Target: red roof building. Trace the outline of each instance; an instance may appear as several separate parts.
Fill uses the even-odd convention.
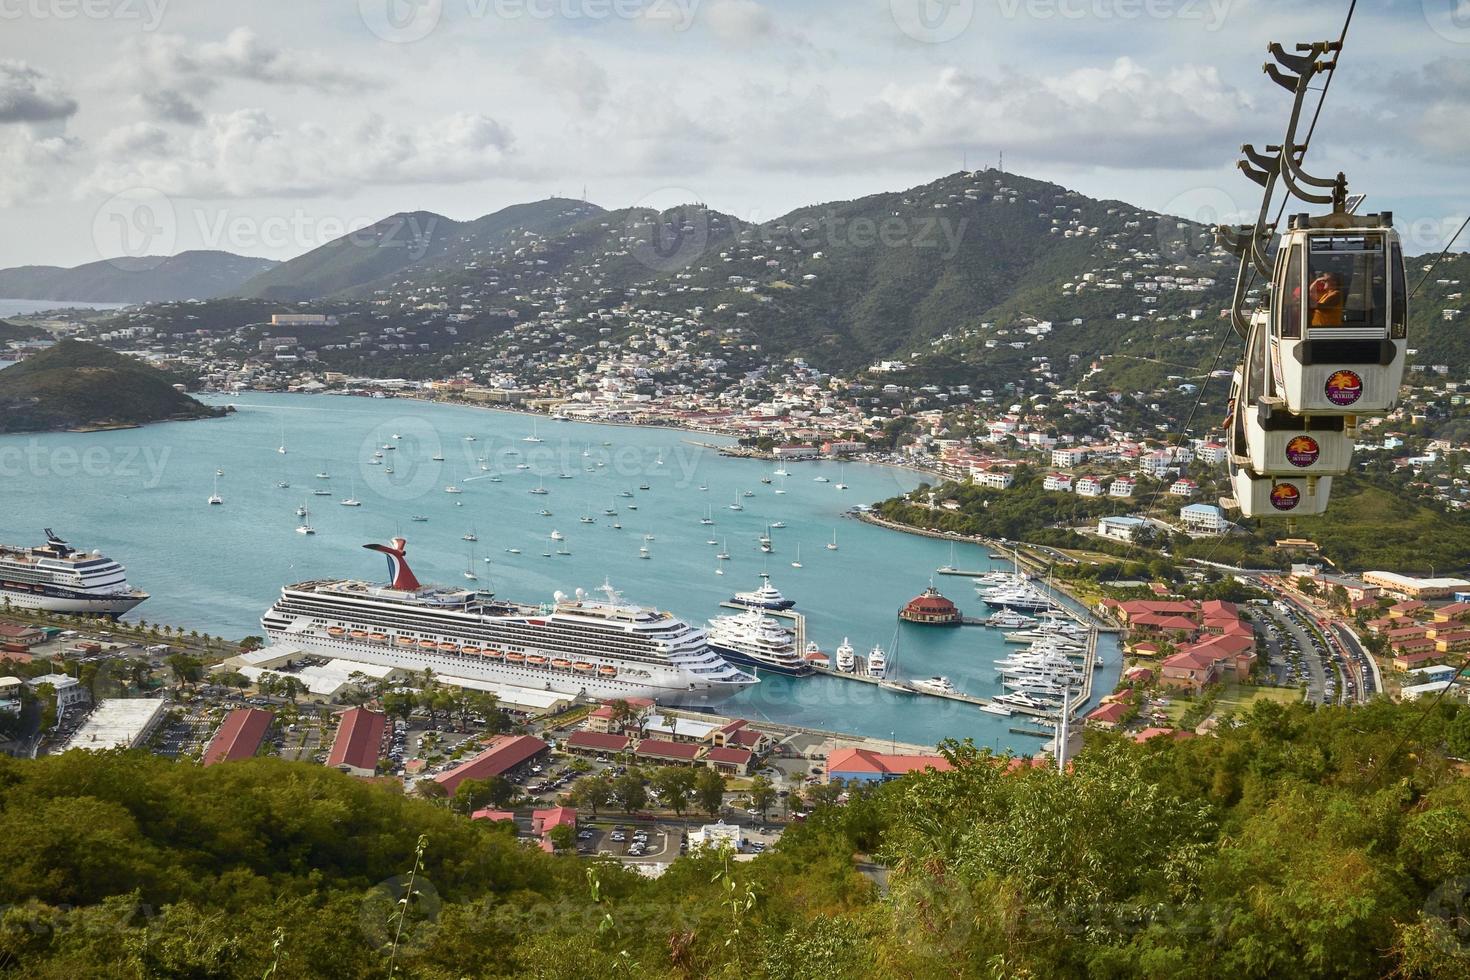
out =
[[[572,732],[563,743],[569,751],[601,753],[617,753],[625,751],[629,746],[631,739],[629,735],[589,731]]]
[[[924,625],[959,625],[964,618],[953,602],[939,593],[932,584],[925,592],[908,602],[899,613],[899,618],[907,622]]]
[[[692,743],[682,743],[653,739],[642,739],[634,753],[637,757],[659,762],[684,763],[693,764],[704,750],[703,745]]]
[[[339,726],[327,761],[327,765],[360,777],[371,777],[375,775],[378,762],[382,755],[383,741],[387,727],[386,714],[362,707],[354,707],[342,713],[339,718]]]
[[[471,814],[471,820],[482,820],[491,822],[502,821],[514,822],[514,814],[509,811],[501,811],[488,808],[477,810]]]
[[[748,774],[753,755],[749,750],[731,747],[716,747],[711,749],[706,753],[704,761],[711,767],[725,775],[733,775],[742,776]]]
[[[531,736],[500,736],[484,751],[469,760],[450,770],[437,775],[433,778],[452,795],[460,783],[467,779],[485,779],[503,774],[547,751],[549,747],[546,742]]]
[[[828,761],[828,780],[855,780],[863,782],[885,781],[912,772],[928,770],[947,771],[952,768],[944,757],[936,755],[909,755],[887,754],[859,748],[844,748],[831,752]]]
[[[239,708],[229,713],[203,754],[202,765],[208,766],[227,761],[236,761],[254,757],[259,750],[274,718],[272,712],[251,708]]]
[[[1121,702],[1112,702],[1101,706],[1087,715],[1085,721],[1098,727],[1110,729],[1116,727],[1125,720],[1129,712],[1129,706]]]

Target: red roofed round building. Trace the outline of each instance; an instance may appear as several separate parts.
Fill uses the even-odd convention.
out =
[[[924,593],[910,601],[899,613],[899,618],[907,622],[928,625],[959,625],[964,617],[954,603],[942,595],[931,585]]]

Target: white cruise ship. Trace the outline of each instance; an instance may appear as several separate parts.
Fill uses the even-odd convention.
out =
[[[364,545],[387,556],[391,579],[389,586],[354,580],[316,580],[288,586],[262,618],[262,626],[273,643],[331,657],[452,676],[599,699],[646,697],[668,704],[713,705],[758,682],[757,678],[732,666],[710,647],[705,632],[665,612],[628,604],[609,586],[604,586],[605,599],[592,599],[579,589],[573,598],[557,592],[554,603],[541,605],[511,602],[477,590],[420,585],[405,560],[406,540],[396,537],[390,545]]]
[[[812,673],[811,665],[804,660],[797,648],[795,634],[759,609],[751,610],[710,620],[708,631],[710,645],[729,661],[793,676],[803,676]]]
[[[46,528],[46,544],[34,548],[0,545],[0,608],[6,603],[18,608],[30,608],[71,614],[120,616],[148,598],[148,593],[129,587],[123,565],[96,552],[80,552]]]

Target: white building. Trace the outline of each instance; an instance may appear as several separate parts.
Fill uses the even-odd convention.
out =
[[[1223,465],[1226,461],[1227,455],[1225,446],[1211,442],[1201,443],[1196,452],[1196,458],[1211,465]]]
[[[66,748],[99,751],[115,748],[136,748],[142,745],[154,731],[164,716],[167,703],[164,699],[118,699],[102,699],[92,713],[67,743]]]
[[[1078,447],[1067,447],[1053,450],[1051,454],[1051,465],[1058,468],[1070,468],[1078,466],[1087,459],[1088,453],[1086,449]]]
[[[973,468],[971,472],[971,479],[976,485],[990,489],[1005,490],[1009,489],[1014,483],[1014,475],[1006,471],[995,471]]]
[[[1229,527],[1229,523],[1226,519],[1223,512],[1218,506],[1209,504],[1190,504],[1180,509],[1180,521],[1187,533],[1203,535],[1217,535],[1225,533]]]
[[[1103,537],[1126,542],[1132,541],[1136,532],[1146,525],[1146,521],[1141,518],[1125,516],[1116,516],[1100,518],[1097,528],[1097,533]]]
[[[1106,491],[1102,480],[1093,476],[1084,476],[1076,481],[1075,488],[1077,495],[1085,497],[1099,497],[1104,495]]]
[[[1108,493],[1110,497],[1128,498],[1132,496],[1136,489],[1136,485],[1135,481],[1127,477],[1119,477],[1112,482],[1108,488]]]
[[[55,689],[58,709],[64,709],[88,701],[88,691],[79,684],[78,679],[62,674],[47,674],[29,679],[27,684],[33,692],[43,685],[49,684]]]
[[[1071,492],[1073,487],[1073,478],[1070,474],[1055,473],[1051,473],[1044,479],[1043,486],[1044,490],[1064,492]]]
[[[1156,479],[1163,479],[1173,466],[1172,454],[1167,450],[1160,450],[1145,455],[1141,461],[1141,467],[1144,473]]]
[[[702,847],[711,846],[722,849],[726,848],[737,853],[743,848],[742,828],[737,825],[730,825],[720,822],[715,824],[705,825],[689,834],[689,848],[691,852]]]

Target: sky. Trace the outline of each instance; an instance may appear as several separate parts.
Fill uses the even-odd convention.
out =
[[[285,260],[397,211],[429,210],[460,220],[549,195],[586,198],[606,208],[700,202],[749,220],[767,220],[800,206],[907,188],[961,169],[995,165],[1085,192],[1207,222],[1255,213],[1260,191],[1233,168],[1241,142],[1276,143],[1283,135],[1290,98],[1261,72],[1267,44],[1336,38],[1348,0],[247,0],[0,0],[0,266],[74,263],[208,247]],[[1411,254],[1439,249],[1470,210],[1470,0],[1360,0],[1307,169],[1345,173],[1373,210],[1392,209]]]

